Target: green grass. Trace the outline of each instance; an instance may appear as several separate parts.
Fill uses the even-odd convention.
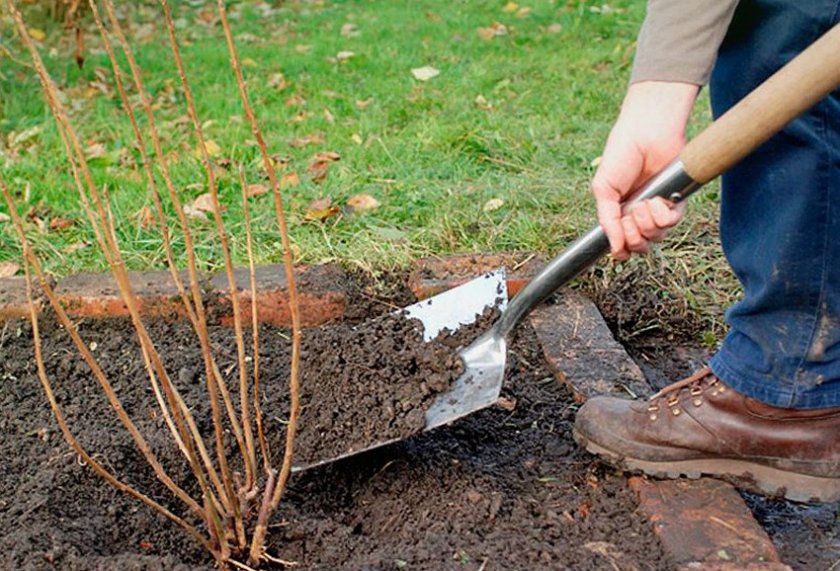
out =
[[[252,98],[272,153],[289,158],[288,170],[301,174],[301,184],[286,195],[295,255],[299,262],[339,261],[372,269],[399,266],[417,257],[431,254],[520,250],[552,255],[595,222],[588,186],[592,160],[599,155],[625,89],[644,6],[642,0],[615,0],[608,5],[572,0],[530,0],[528,14],[504,11],[505,1],[428,0],[405,2],[386,0],[302,1],[281,3],[231,2],[233,25]],[[58,275],[107,267],[96,247],[80,247],[95,240],[84,218],[55,127],[32,70],[4,58],[0,80],[0,146],[3,174],[19,197],[19,212],[31,214],[27,230],[49,270]],[[34,8],[28,14],[30,25],[46,32],[42,53],[72,112],[73,122],[84,142],[105,144],[105,155],[92,161],[96,181],[110,189],[120,246],[131,269],[161,268],[166,263],[158,231],[140,227],[134,214],[150,203],[130,128],[112,84],[108,61],[92,23],[86,33],[88,55],[82,70],[72,61],[72,39]],[[258,154],[243,116],[220,26],[199,23],[201,9],[212,10],[216,2],[193,0],[175,5],[189,75],[209,137],[222,147],[221,158],[244,164],[250,182],[261,181]],[[138,34],[134,45],[149,90],[158,103],[157,118],[168,151],[180,157],[173,170],[181,196],[186,202],[206,191],[206,178],[193,154],[196,145],[189,129],[175,121],[187,113],[155,2],[124,3],[125,24]],[[281,253],[269,194],[251,200],[258,263],[277,262]],[[220,186],[235,262],[247,263],[236,170],[223,173]],[[339,206],[358,193],[372,194],[382,206],[362,215],[345,214],[318,224],[302,219],[310,201],[327,196]],[[202,265],[217,269],[222,260],[212,223],[193,223]],[[321,185],[305,175],[311,157],[321,150],[342,155]],[[0,223],[0,260],[20,260],[20,248],[10,223]],[[693,227],[715,217],[714,192],[699,200],[691,219]],[[2,44],[21,60],[26,59],[8,21],[3,22]],[[51,231],[36,223],[60,216],[78,221],[67,230]],[[509,33],[485,41],[476,30],[498,21]],[[411,69],[429,65],[441,72],[427,83],[413,79]],[[326,143],[294,149],[289,142],[318,132]],[[280,72],[288,85],[281,92],[268,84]],[[503,207],[488,212],[482,207],[491,199],[502,199]],[[32,128],[38,131],[28,139],[12,145],[16,136]],[[343,50],[355,55],[337,64],[333,58]],[[355,24],[358,34],[342,34],[345,24]],[[286,104],[295,95],[305,100],[304,106]],[[701,105],[696,124],[708,121]],[[698,255],[698,267],[713,244]]]

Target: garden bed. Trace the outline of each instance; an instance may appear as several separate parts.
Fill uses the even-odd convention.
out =
[[[388,447],[296,475],[272,523],[268,540],[269,553],[298,563],[297,569],[454,569],[473,570],[563,568],[586,569],[672,569],[623,477],[605,469],[574,445],[570,431],[577,405],[569,392],[546,368],[538,340],[526,324],[517,329],[510,346],[501,405],[472,415],[459,422]],[[56,427],[35,374],[28,323],[12,321],[1,329],[0,427],[5,470],[0,481],[0,567],[20,569],[212,569],[212,560],[178,528],[98,480],[68,449]],[[78,438],[107,467],[172,508],[178,509],[134,449],[64,332],[47,316],[43,319],[45,359],[61,403]],[[81,333],[110,376],[123,403],[175,479],[190,487],[187,471],[160,418],[129,323],[124,319],[80,321]],[[206,434],[210,420],[197,341],[183,321],[149,321],[150,329],[168,368]],[[288,362],[288,332],[280,327],[262,327],[263,407],[272,451],[282,451]],[[211,335],[221,371],[235,385],[235,347],[230,327],[212,326]],[[355,331],[350,325],[364,322],[386,305],[370,304],[366,312],[352,311],[341,321],[328,325],[321,335],[332,340]],[[404,305],[404,292],[392,297]],[[317,383],[317,376],[309,376],[303,383]]]

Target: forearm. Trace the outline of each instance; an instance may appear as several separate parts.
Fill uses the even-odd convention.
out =
[[[650,81],[678,82],[703,85],[707,82],[719,49],[739,0],[648,0],[647,15],[638,38],[635,62],[631,76],[631,83]]]
[[[657,143],[657,140],[672,140],[684,138],[686,126],[700,87],[694,83],[678,81],[640,81],[630,86],[623,101],[618,123],[633,134],[638,144],[644,146]]]

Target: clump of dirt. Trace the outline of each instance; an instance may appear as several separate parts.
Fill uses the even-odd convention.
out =
[[[424,342],[422,322],[400,314],[392,314],[355,326],[342,324],[308,330],[302,342],[301,355],[301,405],[300,428],[296,440],[295,464],[308,465],[345,455],[378,443],[406,437],[421,431],[425,424],[425,413],[436,395],[447,390],[451,384],[463,371],[463,363],[449,345],[434,341]]]
[[[475,413],[453,424],[364,454],[295,475],[269,529],[268,552],[298,563],[297,569],[378,570],[525,570],[555,568],[592,569],[673,569],[621,476],[603,467],[575,446],[570,433],[577,403],[546,368],[537,339],[528,326],[521,326],[510,339],[503,394],[498,406]],[[55,425],[35,374],[29,325],[14,322],[0,336],[0,457],[4,458],[0,487],[0,568],[84,570],[99,569],[212,570],[212,560],[178,528],[101,481],[70,452]],[[189,516],[156,479],[105,402],[98,387],[62,329],[46,318],[43,323],[45,363],[74,434],[94,455],[117,474],[181,515]],[[134,334],[127,320],[79,322],[82,335],[113,382],[122,403],[174,479],[196,496],[195,484],[160,415],[146,377]],[[150,332],[203,434],[212,434],[198,342],[183,322],[150,321]],[[288,407],[288,330],[266,326],[261,329],[262,401],[268,440],[278,465],[282,451]],[[210,333],[219,368],[232,385],[237,377],[235,348],[231,329],[213,326]],[[354,330],[345,322],[324,338],[349,343]]]

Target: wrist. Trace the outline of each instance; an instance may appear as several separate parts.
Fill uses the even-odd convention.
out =
[[[700,89],[698,85],[680,82],[644,81],[630,85],[624,99],[618,121],[634,131],[656,139],[684,139],[686,126]]]

